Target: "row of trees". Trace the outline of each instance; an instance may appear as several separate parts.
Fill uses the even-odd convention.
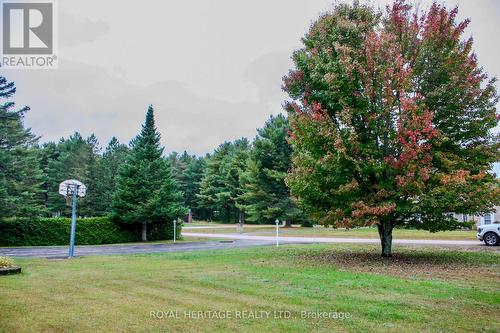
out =
[[[1,157],[1,183],[0,187],[1,201],[0,216],[56,216],[69,214],[69,210],[63,197],[58,194],[58,186],[61,181],[72,178],[79,179],[92,189],[85,199],[81,200],[79,207],[79,214],[86,216],[99,216],[111,213],[111,201],[116,188],[116,177],[120,166],[124,163],[129,151],[128,147],[119,143],[115,137],[111,140],[102,154],[98,142],[94,135],[84,138],[77,132],[66,139],[61,139],[58,143],[50,142],[38,146],[38,138],[29,130],[22,127],[22,116],[28,109],[10,112],[4,108],[0,108],[3,117],[1,125],[1,139],[2,144]]]
[[[198,198],[199,205],[205,208],[210,213],[209,218],[218,217],[226,221],[246,221],[254,223],[267,223],[278,219],[296,223],[308,224],[310,219],[297,207],[285,183],[285,177],[291,166],[291,148],[287,141],[287,134],[288,122],[285,116],[280,115],[270,118],[259,131],[252,145],[245,138],[230,142],[225,142],[216,149],[212,155],[207,158],[205,175],[201,180]]]
[[[95,135],[84,138],[78,132],[57,142],[38,144],[38,139],[31,130],[24,128],[22,119],[28,108],[16,110],[14,104],[10,101],[15,92],[14,84],[1,77],[0,91],[5,102],[1,108],[1,150],[0,216],[68,216],[70,212],[65,200],[58,192],[59,183],[65,179],[76,178],[88,186],[87,196],[79,201],[79,214],[83,216],[96,216],[109,215],[126,222],[143,221],[143,233],[147,233],[146,227],[162,216],[170,218],[183,215],[189,208],[197,219],[267,223],[277,219],[306,224],[308,219],[292,200],[284,180],[291,164],[291,149],[287,141],[287,119],[282,115],[270,118],[251,144],[246,138],[221,144],[213,153],[202,157],[173,153],[165,157],[160,142],[160,136],[154,125],[154,111],[150,105],[140,134],[126,146],[113,137],[103,151]],[[140,202],[148,202],[147,208]]]
[[[84,138],[77,132],[66,139],[62,139],[57,143],[52,142],[44,144],[37,149],[40,160],[40,166],[42,174],[42,198],[41,203],[43,207],[40,213],[55,216],[69,214],[64,198],[58,194],[59,183],[64,180],[74,178],[80,180],[91,189],[79,205],[79,214],[86,216],[98,216],[110,214],[112,198],[116,188],[116,180],[119,168],[123,165],[130,151],[126,145],[121,144],[113,137],[102,153],[99,143],[94,135]]]

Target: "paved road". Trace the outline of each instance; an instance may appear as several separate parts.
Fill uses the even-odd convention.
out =
[[[284,243],[379,243],[380,239],[370,238],[348,238],[340,237],[336,238],[330,237],[293,237],[288,236],[284,237],[279,237],[279,242]],[[392,243],[397,244],[424,245],[457,245],[474,246],[476,245],[481,246],[484,244],[479,241],[455,240],[418,239],[394,239]],[[188,236],[211,238],[221,238],[237,240],[268,241],[276,241],[275,236],[258,236],[243,234],[233,234],[209,233],[183,232],[183,236],[190,237]]]
[[[75,256],[107,255],[136,254],[189,251],[200,250],[209,250],[233,248],[240,248],[258,246],[268,246],[277,244],[274,236],[259,236],[239,234],[228,234],[183,232],[183,236],[189,237],[189,236],[210,238],[227,239],[232,241],[188,242],[181,242],[174,244],[151,243],[143,244],[107,245],[99,245],[75,246]],[[68,246],[41,246],[39,247],[24,247],[0,248],[0,256],[25,257],[67,258]],[[357,238],[295,237],[280,237],[278,242],[290,244],[333,243],[379,243],[379,239]],[[474,246],[484,246],[481,242],[477,241],[443,240],[405,240],[401,239],[392,241],[396,244],[421,245]]]
[[[205,229],[229,229],[233,228],[236,230],[238,226],[238,224],[228,224],[226,225],[205,225],[195,226],[183,225],[182,230]],[[270,229],[275,227],[272,225],[249,225],[247,224],[243,226],[245,229],[250,228],[266,228],[266,227]]]
[[[163,244],[159,243],[120,245],[99,245],[75,246],[75,256],[106,255],[129,254],[157,253],[166,252],[175,252],[199,250],[208,250],[230,248],[239,248],[257,246],[275,245],[273,241],[260,240],[237,240],[233,242],[222,242],[218,241],[202,242],[189,242]],[[21,257],[67,258],[68,254],[68,246],[42,246],[38,247],[26,247],[0,248],[0,256]]]

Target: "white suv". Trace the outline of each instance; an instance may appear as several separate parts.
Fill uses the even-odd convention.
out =
[[[492,223],[494,224],[480,225],[477,229],[477,239],[481,241],[484,241],[486,245],[491,246],[497,245],[499,244],[500,236],[500,224],[496,223]]]

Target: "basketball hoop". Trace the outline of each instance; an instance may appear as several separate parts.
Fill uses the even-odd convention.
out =
[[[79,181],[74,179],[69,179],[71,180],[66,180],[60,183],[59,188],[59,194],[60,194],[66,197],[70,197],[71,200],[71,198],[76,187],[76,195],[79,197],[84,197],[86,193],[86,187],[83,183]]]
[[[71,179],[61,182],[59,186],[59,193],[65,197],[66,203],[68,206],[72,206],[72,218],[70,239],[69,258],[73,257],[74,253],[75,236],[76,226],[76,219],[77,197],[84,197],[86,193],[86,186],[78,180]]]

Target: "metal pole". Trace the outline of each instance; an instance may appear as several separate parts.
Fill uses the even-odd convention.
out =
[[[240,210],[238,223],[237,227],[237,231],[240,233],[244,232],[243,231],[243,223],[241,211]]]
[[[72,211],[72,221],[71,228],[70,243],[69,254],[69,258],[72,258],[74,254],[75,235],[76,227],[76,213],[77,199],[77,195],[78,185],[74,184],[73,194]]]
[[[173,223],[173,228],[174,226],[173,234],[174,236],[173,241],[175,244],[176,238],[176,221],[174,218]]]
[[[276,224],[276,247],[280,246],[279,245],[279,221],[277,218],[275,222]]]

